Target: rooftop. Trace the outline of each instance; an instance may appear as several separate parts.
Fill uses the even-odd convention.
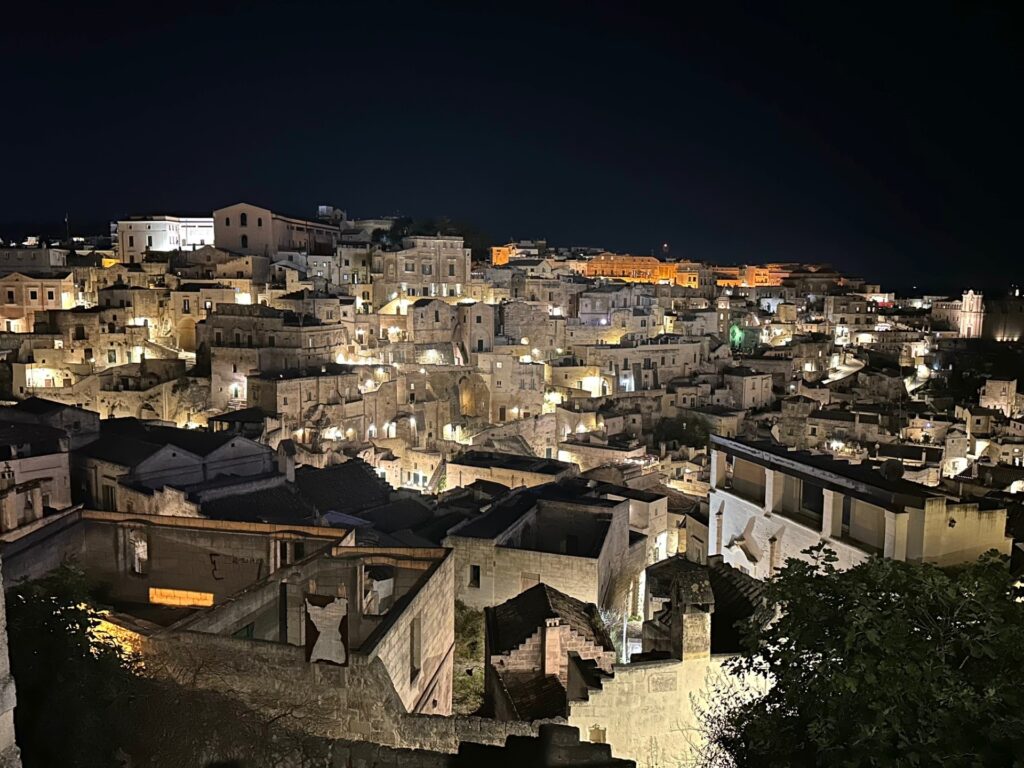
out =
[[[555,475],[572,470],[575,465],[565,462],[549,459],[513,454],[474,450],[470,450],[449,461],[450,465],[489,468],[500,468],[516,471]]]

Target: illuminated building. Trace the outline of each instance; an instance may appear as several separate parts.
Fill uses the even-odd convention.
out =
[[[211,216],[193,217],[182,217],[170,215],[157,215],[155,216],[137,216],[116,222],[116,238],[115,245],[117,257],[121,263],[141,263],[149,252],[160,252],[186,250],[193,250],[208,245],[214,245],[214,220]]]

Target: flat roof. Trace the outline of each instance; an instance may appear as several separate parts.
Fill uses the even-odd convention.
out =
[[[794,450],[766,441],[745,441],[713,435],[709,438],[711,447],[765,467],[773,467],[799,476],[823,487],[853,495],[866,501],[901,513],[906,505],[921,509],[928,498],[953,498],[946,494],[935,492],[925,486],[900,478],[887,478],[871,463],[852,464],[826,455]]]
[[[573,464],[556,460],[523,455],[488,451],[470,450],[450,460],[448,464],[486,468],[498,468],[543,474],[555,475],[573,468]]]

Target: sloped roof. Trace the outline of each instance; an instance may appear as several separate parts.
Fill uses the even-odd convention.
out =
[[[12,407],[17,410],[32,414],[39,415],[47,414],[66,409],[85,410],[77,406],[69,405],[48,399],[32,396],[17,403]]]
[[[333,511],[362,516],[361,511],[382,505],[390,500],[391,488],[374,471],[368,464],[360,459],[353,459],[347,462],[322,469],[308,466],[300,467],[296,472],[296,483],[302,495],[323,514]]]
[[[130,468],[137,466],[161,449],[162,445],[136,439],[127,435],[108,434],[74,451],[75,454],[92,458]]]
[[[317,510],[293,488],[285,485],[277,487],[215,499],[202,504],[201,509],[203,515],[210,518],[222,520],[286,524],[290,523],[308,525],[317,518]]]
[[[136,440],[153,444],[158,448],[164,445],[173,445],[201,457],[210,454],[224,445],[234,440],[245,439],[234,433],[225,431],[215,432],[147,424],[135,418],[105,419],[101,424],[101,431],[104,436],[130,437]]]
[[[487,609],[490,640],[490,652],[495,653],[506,653],[516,648],[543,626],[548,618],[560,618],[578,635],[609,651],[615,649],[594,604],[581,601],[544,584],[540,583],[500,605]]]
[[[400,530],[413,528],[430,520],[433,515],[432,511],[423,504],[413,498],[400,498],[377,507],[361,511],[359,517],[372,523],[377,529],[387,533],[393,533]]]
[[[520,672],[510,671],[499,675],[519,720],[527,721],[563,717],[567,716],[567,692],[558,677],[553,675],[539,675],[533,671],[524,671]]]

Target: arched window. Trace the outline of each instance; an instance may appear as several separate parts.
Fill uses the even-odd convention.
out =
[[[239,227],[247,227],[247,213],[244,212],[240,214],[239,221]]]
[[[248,239],[247,235],[242,235],[241,238],[241,247],[243,248],[247,248],[248,246]]]
[[[225,217],[225,226],[231,227],[230,226],[230,217]]]
[[[258,227],[262,227],[262,217],[258,217],[257,220],[257,225]]]

